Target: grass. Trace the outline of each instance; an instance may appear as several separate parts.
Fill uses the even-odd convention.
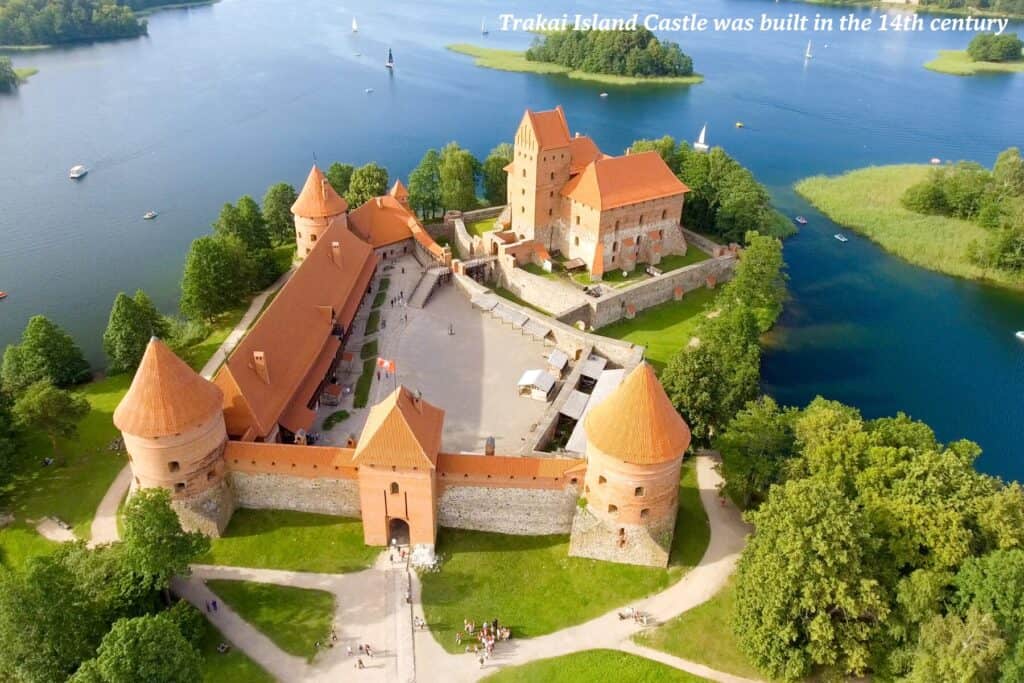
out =
[[[925,68],[936,72],[961,76],[983,74],[1024,72],[1024,59],[1010,62],[997,62],[973,61],[965,50],[940,50],[937,58],[924,64]]]
[[[335,606],[334,596],[331,592],[246,581],[220,580],[207,580],[207,586],[246,621],[262,632],[285,652],[312,661],[318,651],[315,643],[325,644],[329,641]]]
[[[629,681],[633,683],[695,683],[706,680],[655,661],[620,651],[599,649],[582,651],[567,655],[534,661],[524,665],[506,668],[483,679],[489,683],[531,683],[539,680],[548,683],[576,683],[580,681]]]
[[[23,67],[21,68],[14,68],[15,75],[19,83],[24,83],[32,76],[38,73],[39,69],[30,67]]]
[[[487,48],[461,43],[446,46],[448,50],[473,57],[477,66],[506,71],[564,75],[573,79],[584,80],[614,85],[631,85],[652,84],[675,85],[691,85],[703,82],[703,76],[695,73],[691,76],[679,77],[630,77],[577,71],[564,66],[547,62],[530,61],[526,59],[525,52]]]
[[[693,334],[703,312],[714,299],[716,291],[703,287],[685,294],[682,300],[666,302],[637,313],[633,320],[624,319],[595,331],[600,335],[646,346],[646,358],[659,373],[676,353],[688,343]]]
[[[339,410],[334,412],[333,412],[325,418],[322,424],[322,429],[329,430],[335,426],[345,421],[350,415],[348,411],[344,410]]]
[[[495,228],[496,217],[491,217],[466,224],[466,229],[469,234],[482,237],[486,233],[494,230]]]
[[[754,679],[763,679],[764,675],[753,666],[739,649],[733,631],[733,620],[735,597],[735,581],[731,581],[710,600],[656,628],[637,635],[634,639],[640,644],[738,676]]]
[[[552,316],[552,314],[544,309],[533,305],[520,298],[508,290],[502,287],[495,287],[492,291],[499,296],[515,303],[519,305],[530,309],[546,316]]]
[[[367,405],[369,397],[369,392],[371,387],[376,366],[376,358],[364,359],[362,373],[357,381],[354,393],[354,408],[362,408]]]
[[[455,642],[455,635],[466,618],[477,620],[497,618],[511,626],[514,638],[536,637],[588,620],[631,601],[664,589],[678,580],[698,562],[708,543],[709,533],[706,516],[700,502],[693,462],[686,462],[680,485],[680,507],[668,570],[568,557],[568,535],[516,536],[442,528],[438,541],[438,551],[442,557],[441,570],[421,575],[426,619],[439,643],[451,653],[463,651]]]
[[[381,314],[379,310],[372,310],[368,317],[364,335],[370,335],[375,333],[379,330]]]
[[[990,233],[977,224],[951,217],[922,215],[904,208],[900,200],[907,188],[927,177],[931,167],[924,165],[891,165],[859,169],[837,177],[815,176],[796,183],[796,191],[835,222],[865,235],[888,251],[916,265],[939,272],[964,278],[988,281],[1006,286],[1020,287],[1022,283],[1011,275],[997,270],[984,269],[972,263],[966,254],[969,243],[974,240],[984,241]]]
[[[369,566],[381,550],[363,545],[363,525],[359,520],[296,511],[239,509],[234,513],[223,537],[212,540],[211,550],[196,561],[200,563],[322,573],[343,573],[362,570]]]
[[[390,285],[390,278],[384,276],[379,283],[378,291],[385,292],[387,291]]]
[[[208,628],[200,649],[202,659],[201,668],[203,679],[206,683],[273,683],[274,678],[242,652],[233,646],[229,651],[223,654],[217,651],[218,644],[231,642],[210,623]]]
[[[547,271],[539,265],[531,262],[521,266],[522,269],[534,275],[548,279],[556,280],[560,277],[555,268],[562,268],[557,264],[552,263],[552,271]]]
[[[456,242],[450,240],[444,236],[439,236],[434,239],[437,244],[442,247],[448,246],[451,251],[453,259],[462,259]]]
[[[383,303],[387,300],[387,295],[386,291],[378,291],[374,298],[372,305],[372,309],[376,309],[381,307]]]
[[[361,360],[365,360],[378,357],[378,340],[375,339],[363,344],[360,351],[360,356]]]

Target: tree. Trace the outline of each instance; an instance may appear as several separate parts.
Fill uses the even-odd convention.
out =
[[[162,489],[142,489],[131,497],[125,507],[123,517],[123,541],[126,566],[147,586],[155,590],[166,591],[175,575],[188,573],[189,565],[196,557],[209,549],[209,539],[200,532],[184,532],[177,514],[171,507],[169,491]]]
[[[784,481],[786,463],[795,453],[795,440],[794,423],[798,413],[797,409],[780,407],[772,398],[764,396],[747,404],[728,424],[723,434],[715,440],[715,446],[722,456],[721,472],[725,481],[724,492],[743,509],[755,506],[765,499],[771,486]]]
[[[150,299],[142,290],[137,290],[134,299],[120,292],[115,299],[103,338],[104,350],[110,360],[109,370],[114,373],[134,370],[141,360],[149,340],[153,337],[166,338],[170,331],[168,322],[158,312]]]
[[[956,589],[955,607],[958,614],[965,616],[972,608],[989,615],[993,618],[1008,642],[1015,643],[1024,635],[1024,550],[1000,550],[981,557],[973,557],[964,562],[954,581]]]
[[[90,412],[90,405],[83,395],[56,388],[45,378],[29,386],[15,402],[12,413],[19,426],[44,432],[50,438],[53,454],[57,453],[57,437],[72,438],[77,432],[78,422]]]
[[[246,195],[239,199],[237,206],[227,203],[223,206],[220,214],[214,225],[214,233],[219,236],[236,237],[250,250],[268,249],[271,245],[270,235],[259,207],[250,196]]]
[[[989,33],[983,33],[975,36],[968,45],[967,52],[971,59],[975,61],[1001,62],[1021,60],[1024,43],[1018,37],[1016,33],[1007,33],[1000,35]]]
[[[662,42],[648,29],[641,27],[630,31],[568,30],[547,32],[535,39],[533,45],[526,51],[526,59],[533,61],[551,62],[590,73],[603,73],[626,76],[687,76],[693,73],[693,60],[682,52],[678,44],[671,42]]]
[[[372,162],[360,167],[352,173],[351,180],[345,196],[348,203],[351,207],[357,207],[374,197],[384,195],[388,188],[388,173],[386,169]]]
[[[1017,147],[1010,147],[999,154],[993,168],[993,179],[1001,191],[1012,196],[1024,196],[1024,162]]]
[[[483,163],[482,172],[485,198],[492,205],[504,204],[507,200],[507,174],[504,168],[513,161],[514,151],[512,145],[508,143],[501,143],[491,151]]]
[[[868,520],[842,492],[826,482],[806,478],[776,486],[760,509],[746,516],[757,528],[741,557],[737,571],[737,594],[734,626],[741,648],[756,665],[774,678],[800,679],[819,667],[840,674],[862,675],[869,667],[873,645],[889,612],[882,588],[872,576],[872,549],[874,544]]]
[[[45,317],[38,315],[30,319],[23,333],[20,344],[6,347],[1,374],[4,389],[13,395],[17,395],[31,384],[43,379],[48,379],[58,386],[70,386],[88,379],[90,372],[89,366],[80,349],[69,334]]]
[[[0,56],[0,92],[8,92],[16,88],[19,82],[18,76],[14,69],[10,58],[5,56]]]
[[[263,198],[262,211],[268,232],[273,242],[279,244],[288,243],[294,239],[294,219],[291,211],[291,207],[297,199],[297,193],[293,186],[287,183],[282,182],[273,185],[269,188]]]
[[[91,682],[96,674],[103,683],[135,683],[139,681],[158,681],[162,683],[191,683],[202,679],[200,655],[178,630],[173,622],[158,615],[147,615],[134,618],[117,620],[98,648],[95,664],[90,663],[86,670],[89,677],[84,680]]]
[[[344,197],[348,192],[350,187],[350,183],[355,169],[352,165],[335,162],[331,164],[326,173],[326,178],[333,188],[339,195]]]
[[[630,147],[630,153],[634,154],[649,151],[654,151],[658,153],[673,172],[678,175],[682,166],[682,160],[688,150],[684,142],[678,144],[672,136],[666,135],[659,139],[643,139],[634,141]]]
[[[10,411],[9,399],[4,393],[0,391],[0,489],[8,482],[15,471],[19,449],[19,439],[14,427],[14,419]]]
[[[202,613],[190,603],[182,599],[177,602],[165,611],[161,612],[159,616],[172,622],[185,639],[196,649],[200,649],[208,628],[208,623]]]
[[[193,241],[186,259],[181,287],[180,308],[185,315],[196,320],[209,320],[237,305],[250,290],[251,284],[244,247],[238,239],[204,236]]]
[[[476,186],[479,163],[468,150],[462,149],[456,142],[450,142],[442,148],[440,155],[439,171],[440,189],[442,205],[445,209],[466,210],[477,207]]]
[[[784,272],[785,265],[782,254],[782,243],[778,238],[762,235],[754,231],[746,236],[747,245],[742,253],[733,277],[726,285],[724,295],[752,307],[758,322],[758,328],[762,333],[770,329],[782,311],[782,306],[786,296],[786,276]]]
[[[433,216],[437,209],[442,208],[442,202],[440,186],[440,155],[436,150],[430,149],[425,154],[418,165],[411,173],[409,177],[409,199],[411,207],[423,216]]]
[[[169,319],[161,314],[159,312],[152,300],[143,290],[137,289],[134,295],[133,300],[140,312],[152,331],[152,335],[162,339],[167,339],[171,333],[171,323]]]
[[[980,683],[996,680],[1006,646],[992,617],[972,608],[963,619],[956,615],[936,616],[922,627],[912,671],[907,678],[908,683],[933,683],[937,681],[955,681],[967,683]]]

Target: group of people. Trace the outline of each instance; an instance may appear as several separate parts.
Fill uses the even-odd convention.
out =
[[[456,633],[456,644],[461,645],[465,643],[465,652],[475,654],[482,669],[487,660],[492,656],[496,642],[509,640],[511,636],[511,629],[507,626],[502,626],[497,618],[490,622],[484,621],[478,629],[476,623],[464,618],[464,629]]]
[[[355,667],[358,671],[365,668],[365,664],[362,657],[365,656],[371,659],[374,657],[374,651],[369,643],[367,643],[358,645],[359,655],[356,662]],[[347,646],[347,654],[350,658],[353,654],[352,646]]]
[[[647,615],[639,611],[635,607],[631,607],[624,613],[619,611],[618,616],[620,620],[632,619],[636,623],[640,625],[647,626],[648,622],[648,618]]]

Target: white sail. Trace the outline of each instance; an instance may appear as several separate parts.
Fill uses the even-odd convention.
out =
[[[701,130],[697,140],[693,145],[694,150],[700,152],[706,152],[710,149],[706,142],[706,138],[707,124],[704,124]]]
[[[813,58],[812,47],[812,42],[809,40],[806,50],[805,55],[805,59],[809,59]]]
[[[352,28],[352,32],[358,32],[358,26],[357,21],[355,17],[353,17],[351,26]]]
[[[481,32],[482,34],[486,34],[487,32],[485,24],[485,19],[481,19]]]

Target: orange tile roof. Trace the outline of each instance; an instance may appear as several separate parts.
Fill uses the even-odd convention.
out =
[[[376,248],[396,243],[413,237],[413,226],[420,226],[415,216],[396,196],[390,195],[372,198],[349,214],[349,224],[358,235]]]
[[[443,453],[438,456],[437,470],[440,475],[451,477],[471,475],[526,479],[539,478],[559,479],[581,466],[585,466],[585,461],[580,459],[544,457],[491,456]]]
[[[444,418],[444,411],[414,396],[408,389],[401,385],[385,399],[371,408],[356,448],[353,461],[357,465],[381,465],[408,468],[423,467],[434,468],[440,447]]]
[[[654,151],[615,157],[605,157],[592,162],[578,175],[571,179],[561,190],[562,195],[598,210],[606,210],[650,200],[684,194],[690,189],[676,177],[658,154]]]
[[[217,373],[214,381],[224,392],[223,403],[229,434],[237,437],[253,427],[257,437],[265,437],[271,433],[288,406],[294,399],[330,340],[335,322],[348,330],[356,314],[377,263],[372,247],[358,238],[337,220],[331,223],[313,248]],[[254,352],[263,352],[269,383],[261,377],[254,362]]]
[[[397,179],[388,194],[402,202],[405,202],[410,197],[407,189],[401,181],[400,179]]]
[[[594,141],[588,136],[578,135],[569,141],[570,158],[570,174],[575,174],[580,172],[590,163],[606,156],[600,150]]]
[[[310,218],[322,218],[335,216],[344,212],[349,208],[346,200],[338,194],[330,184],[320,169],[314,164],[297,199],[290,209],[292,213],[301,217]]]
[[[539,149],[544,150],[564,147],[570,144],[570,134],[564,111],[560,105],[553,110],[537,112],[527,110],[524,116],[529,122],[537,140]]]
[[[163,341],[153,338],[149,343],[136,373],[128,390],[114,411],[113,423],[123,432],[136,436],[152,438],[174,435],[207,422],[221,410],[222,393],[219,388],[199,375],[175,354]]]
[[[691,436],[689,427],[673,406],[650,365],[645,362],[637,366],[609,396],[591,409],[585,420],[585,428],[588,441],[603,453],[631,464],[657,464],[680,458],[689,446]]]
[[[301,429],[308,431],[311,427],[316,417],[316,411],[309,408],[308,405],[317,389],[324,380],[325,376],[341,345],[341,340],[334,336],[329,336],[322,350],[286,409],[279,419],[279,423],[287,429],[294,433]]]

